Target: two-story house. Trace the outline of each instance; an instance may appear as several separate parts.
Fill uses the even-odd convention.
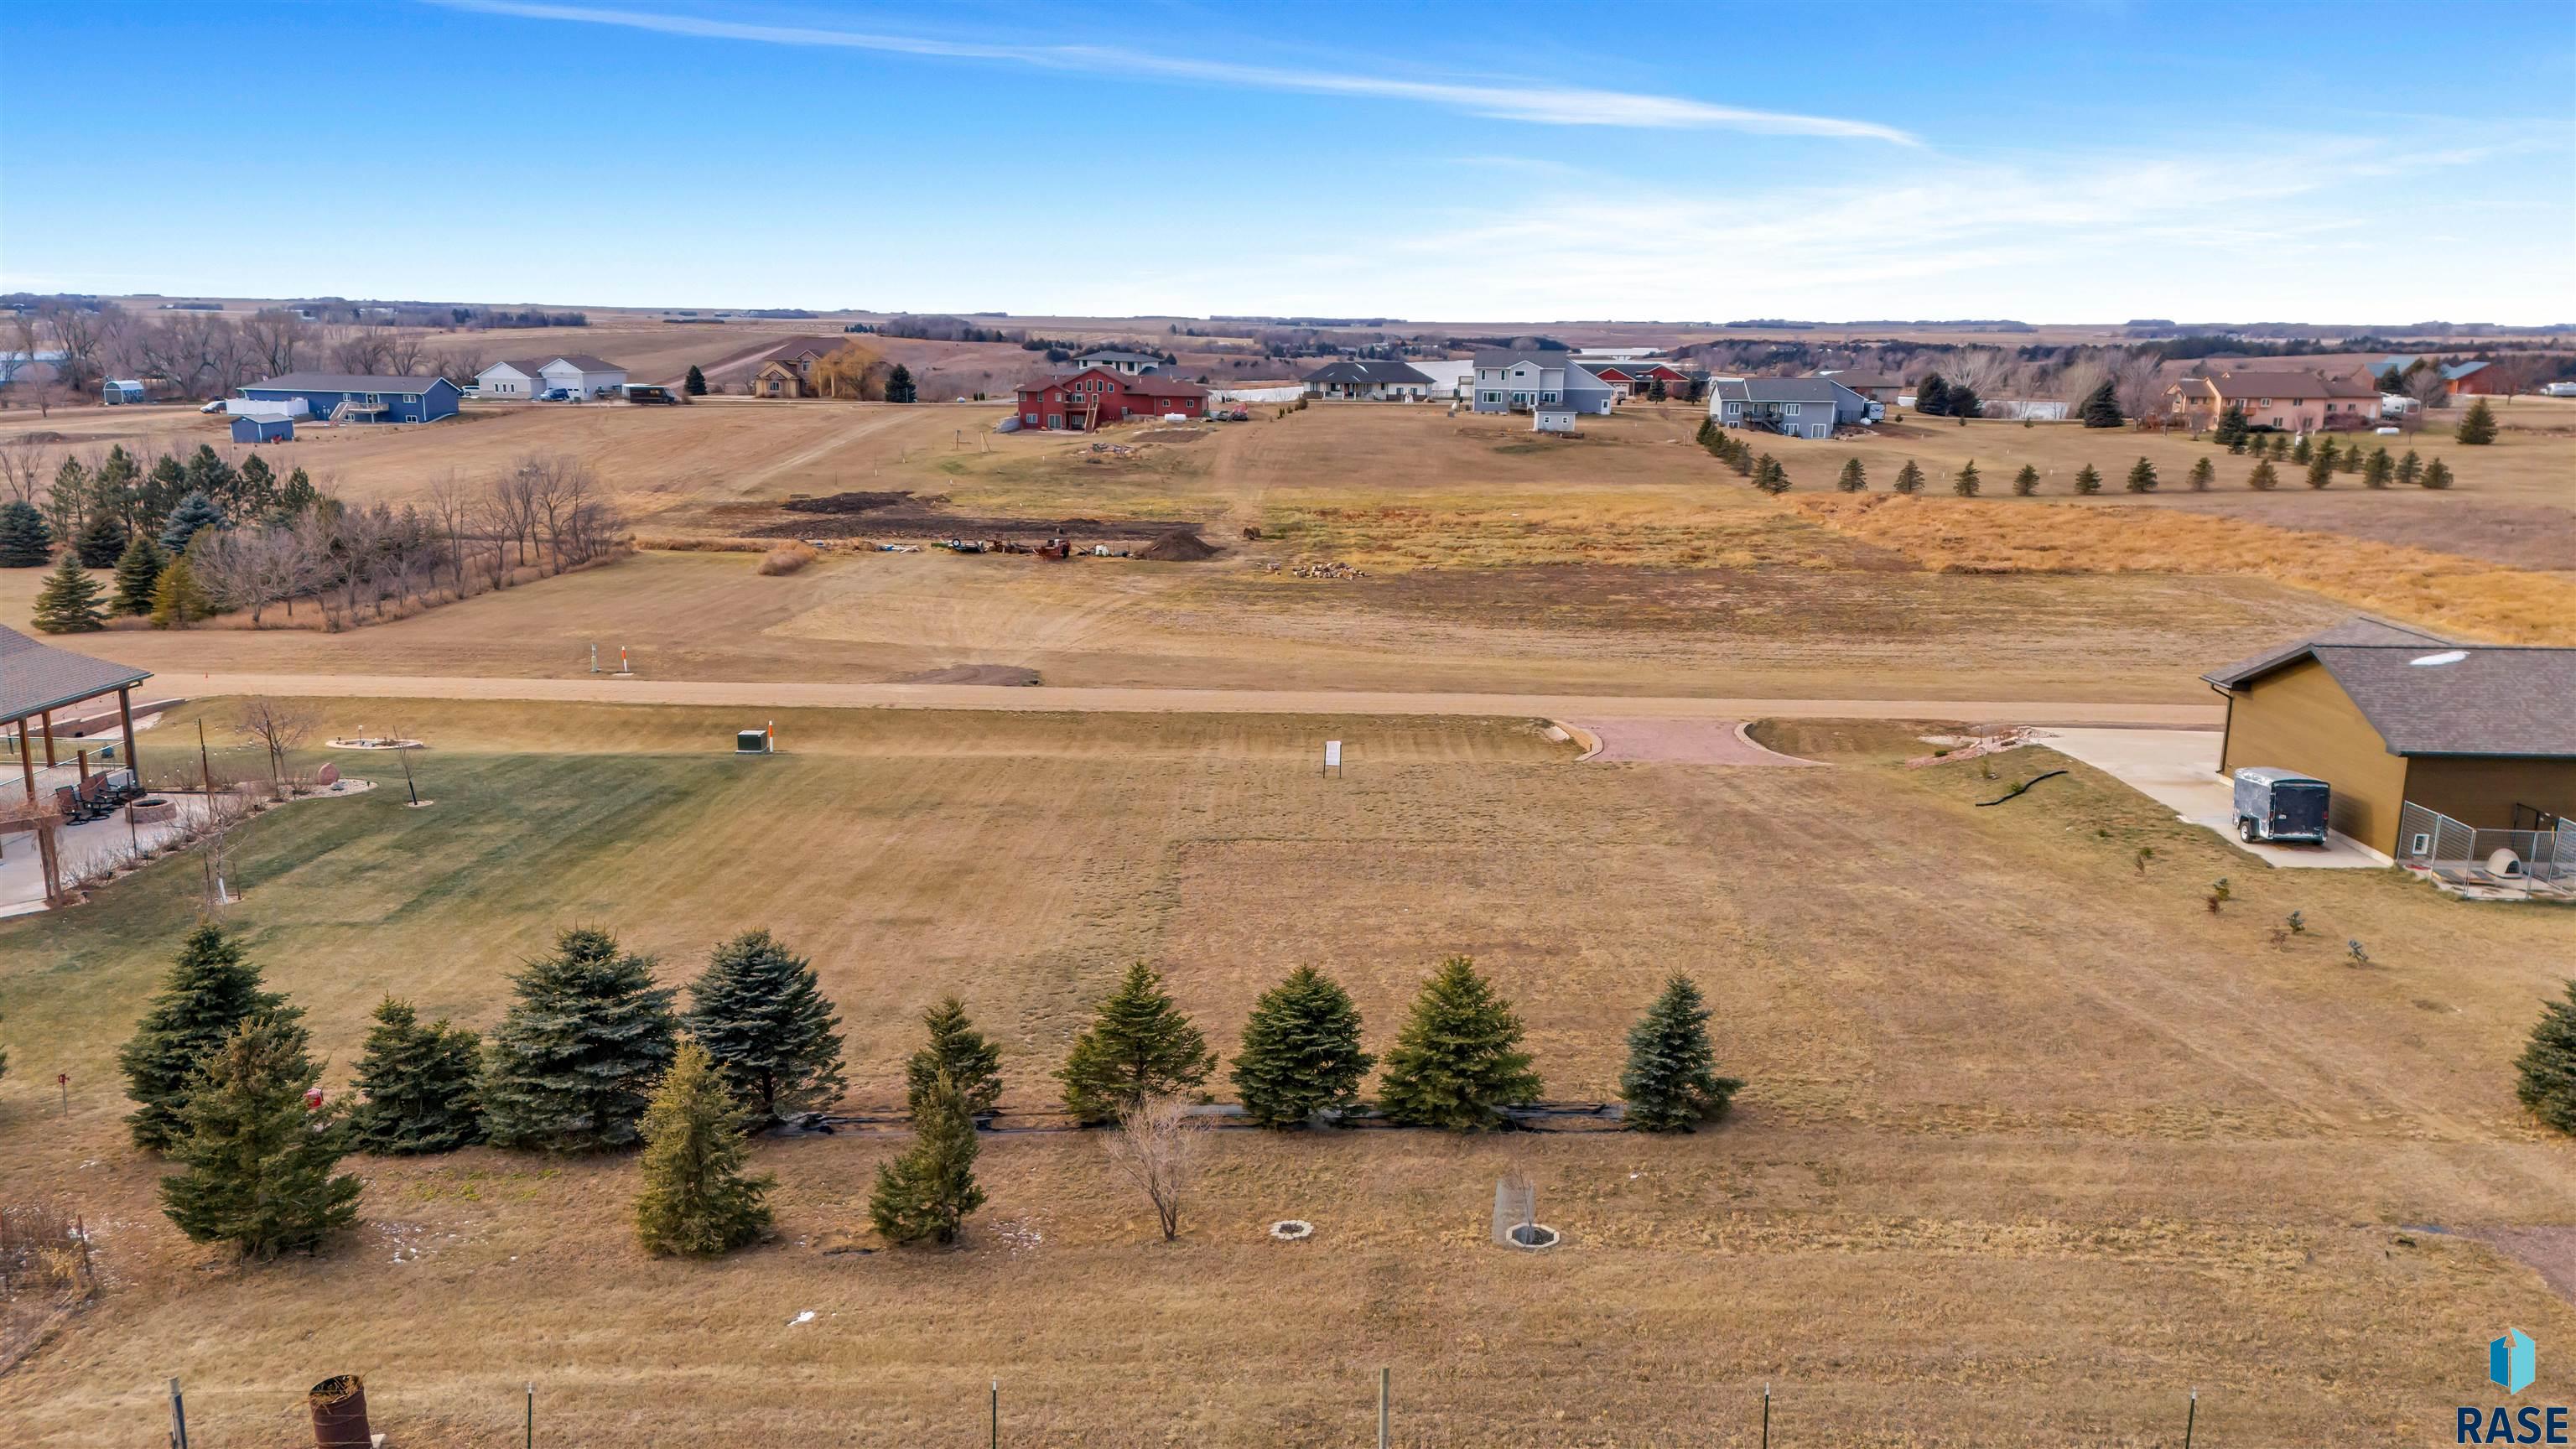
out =
[[[1472,410],[1481,413],[1531,412],[1541,407],[1570,409],[1574,412],[1608,416],[1617,398],[1613,388],[1560,352],[1489,350],[1476,353]]]
[[[2213,429],[2230,405],[2240,408],[2254,428],[2301,433],[2354,429],[2377,424],[2381,400],[2376,387],[2352,376],[2280,371],[2276,372],[2229,372],[2210,377],[2186,378],[2166,388],[2170,423],[2197,431]]]
[[[1831,377],[1757,378],[1713,380],[1708,396],[1709,415],[1723,427],[1773,432],[1785,437],[1829,440],[1837,427],[1869,422],[1881,412],[1869,398]]]

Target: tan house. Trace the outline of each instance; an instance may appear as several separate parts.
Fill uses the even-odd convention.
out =
[[[2319,634],[2202,676],[2229,701],[2221,771],[2263,766],[2293,770],[2329,782],[2332,829],[2388,857],[2413,860],[2428,855],[2435,819],[2471,831],[2554,831],[2576,814],[2576,648],[2467,645],[2366,614]]]
[[[755,397],[794,398],[819,396],[814,377],[816,365],[846,344],[847,339],[804,337],[783,343],[762,356],[755,366],[750,381],[750,392]]]
[[[2376,426],[2380,399],[2377,388],[2355,377],[2322,375],[2308,372],[2225,372],[2211,377],[2185,378],[2166,389],[2170,423],[2197,431],[2213,429],[2230,404],[2240,408],[2253,428],[2301,433]]]

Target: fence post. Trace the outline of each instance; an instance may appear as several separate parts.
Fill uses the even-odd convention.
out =
[[[1764,1449],[1769,1449],[1770,1439],[1771,1397],[1771,1387],[1767,1380],[1763,1387],[1762,1408],[1761,1443]]]
[[[992,1449],[998,1449],[998,1378],[991,1380],[989,1407],[989,1443]]]
[[[1378,1449],[1389,1449],[1389,1425],[1390,1369],[1382,1366],[1379,1379],[1377,1441]]]
[[[172,1449],[188,1449],[188,1438],[184,1410],[184,1401],[178,1377],[171,1377],[168,1382],[169,1401],[172,1419],[170,1438]]]
[[[529,1381],[526,1386],[525,1446],[529,1449],[533,1449],[533,1382]]]
[[[2190,1449],[2196,1424],[2197,1389],[2193,1387],[2190,1391],[2190,1395],[2187,1409],[2186,1436],[2184,1442],[2184,1449]]]

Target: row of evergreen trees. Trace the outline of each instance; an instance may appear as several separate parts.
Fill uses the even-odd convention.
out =
[[[318,502],[318,492],[301,466],[281,480],[260,454],[253,452],[237,467],[203,443],[185,459],[166,453],[146,469],[119,444],[94,465],[68,455],[59,463],[40,511],[33,503],[14,505],[0,517],[0,567],[35,567],[48,563],[53,544],[68,545],[90,569],[112,567],[135,536],[153,536],[171,554],[182,550],[195,530],[213,523],[236,525],[267,515],[290,517]],[[29,557],[25,542],[38,537],[47,554]],[[22,506],[41,530],[31,534]]]

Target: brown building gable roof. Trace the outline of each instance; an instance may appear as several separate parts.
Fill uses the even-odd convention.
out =
[[[0,722],[15,721],[150,678],[150,672],[44,644],[15,630],[0,626]]]
[[[2246,372],[2221,374],[2214,378],[2202,379],[2221,400],[2258,398],[2291,399],[2321,398],[2338,399],[2377,398],[2377,389],[2347,376],[2328,376],[2304,372]]]
[[[1159,373],[1149,373],[1132,376],[1101,367],[1090,367],[1078,371],[1054,375],[1018,386],[1014,391],[1023,396],[1040,393],[1049,389],[1063,387],[1088,377],[1098,377],[1111,383],[1115,392],[1150,398],[1173,397],[1205,397],[1209,390],[1197,384]]]
[[[2384,619],[2363,614],[2321,633],[2202,677],[2213,685],[2230,692],[2291,664],[2311,658],[2324,667],[2394,754],[2576,758],[2576,648],[2464,645]]]

